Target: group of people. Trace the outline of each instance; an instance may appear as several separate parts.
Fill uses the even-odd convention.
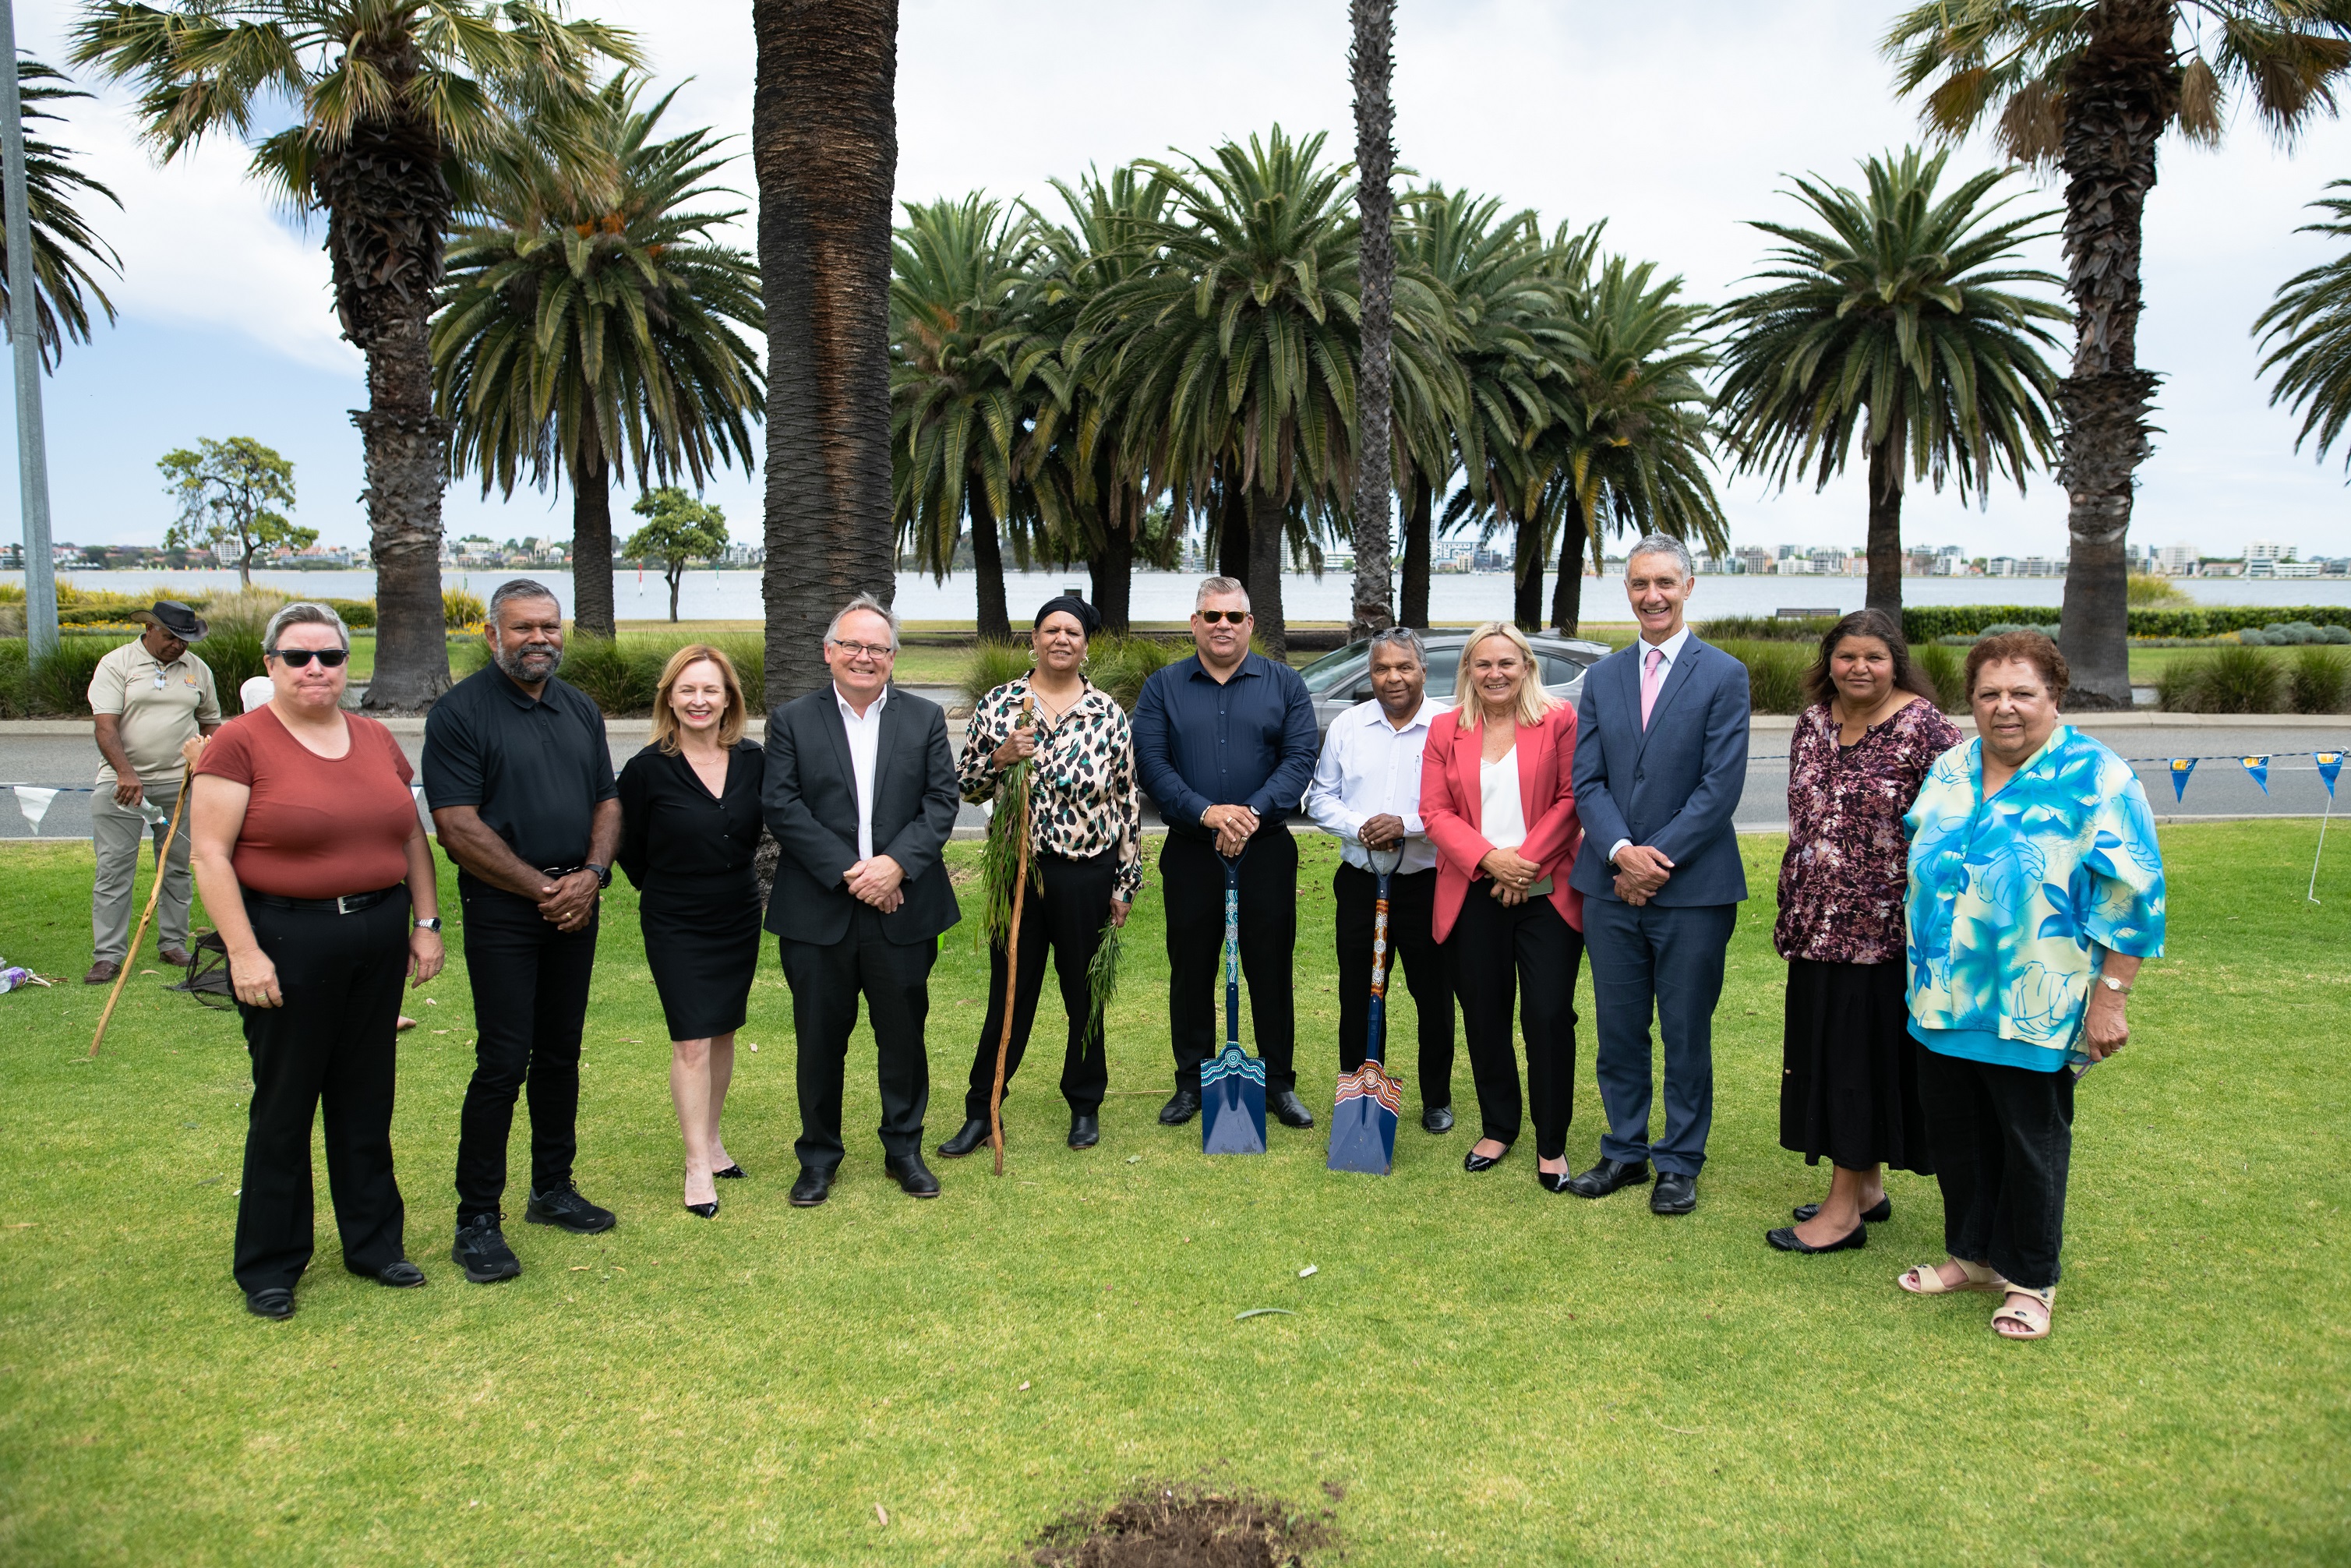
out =
[[[1397,628],[1371,640],[1366,699],[1321,735],[1301,676],[1251,650],[1249,595],[1225,577],[1199,585],[1190,655],[1152,674],[1131,717],[1085,674],[1096,612],[1068,595],[1037,612],[1031,670],[976,703],[958,758],[941,707],[891,683],[899,630],[886,606],[861,596],[824,629],[828,685],[774,708],[757,744],[737,673],[716,648],[681,648],[662,674],[649,744],[614,776],[601,714],[560,678],[562,612],[544,586],[510,581],[489,602],[489,664],[444,695],[426,720],[422,792],[457,881],[478,1041],[460,1126],[454,1260],[477,1283],[521,1271],[503,1230],[507,1144],[517,1098],[527,1095],[532,1136],[526,1220],[586,1234],[615,1223],[573,1185],[580,1051],[603,890],[616,864],[638,888],[642,939],[669,1029],[687,1210],[715,1218],[721,1182],[746,1176],[724,1145],[721,1117],[765,931],[776,938],[798,1037],[795,1207],[822,1205],[841,1173],[846,1045],[862,1007],[876,1042],[883,1169],[911,1197],[939,1195],[926,1159],[928,973],[959,908],[944,856],[962,801],[987,802],[1023,762],[1032,870],[1013,971],[998,939],[959,1127],[935,1152],[956,1159],[985,1144],[1007,1009],[1006,1082],[1019,1074],[1050,958],[1068,1021],[1061,1080],[1073,1150],[1097,1145],[1108,1072],[1092,960],[1144,890],[1142,796],[1159,812],[1174,1090],[1158,1119],[1178,1126],[1200,1113],[1200,1066],[1215,1051],[1228,868],[1238,884],[1238,951],[1273,1120],[1312,1127],[1296,1077],[1297,816],[1342,841],[1333,883],[1343,1071],[1364,1059],[1377,852],[1395,852],[1389,931],[1413,1019],[1423,1127],[1449,1132],[1457,1002],[1479,1113],[1465,1170],[1496,1169],[1533,1120],[1539,1184],[1591,1199],[1645,1184],[1658,1216],[1693,1211],[1713,1114],[1711,1025],[1745,878],[1732,822],[1748,772],[1748,673],[1685,622],[1696,577],[1683,545],[1654,535],[1634,547],[1625,581],[1638,638],[1591,667],[1573,707],[1547,693],[1524,633],[1501,622],[1474,631],[1440,702],[1419,636]],[[2161,952],[2164,885],[2150,810],[2129,767],[2060,717],[2067,670],[2053,643],[2032,632],[1982,639],[1965,665],[1977,739],[1961,742],[1887,614],[1858,612],[1824,636],[1792,737],[1775,947],[1787,963],[1781,1142],[1834,1172],[1827,1193],[1766,1239],[1800,1255],[1857,1249],[1889,1214],[1885,1168],[1935,1174],[1944,1195],[1948,1259],[1898,1277],[1912,1294],[1990,1291],[2005,1337],[2046,1334],[2057,1281],[2075,1080],[2128,1040],[2125,1001],[2141,959]],[[405,1255],[389,1138],[399,990],[443,964],[432,858],[401,752],[382,726],[340,709],[349,635],[329,609],[289,604],[265,634],[270,699],[211,736],[193,787],[194,875],[226,947],[256,1082],[235,1260],[251,1311],[283,1318],[311,1251],[308,1128],[320,1104],[345,1267],[398,1287],[423,1281]],[[1597,1014],[1594,1071],[1604,1122],[1593,1165],[1571,1175],[1579,968],[1588,956]],[[763,827],[780,849],[763,908],[753,869]]]

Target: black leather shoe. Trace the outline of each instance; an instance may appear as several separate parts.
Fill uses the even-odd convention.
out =
[[[1570,1184],[1573,1178],[1569,1173],[1563,1171],[1555,1173],[1541,1171],[1539,1166],[1536,1175],[1539,1185],[1547,1192],[1556,1195],[1566,1193],[1570,1188]]]
[[[1280,1090],[1269,1092],[1267,1108],[1283,1125],[1297,1129],[1311,1128],[1314,1124],[1314,1117],[1293,1090]]]
[[[1081,1150],[1094,1147],[1100,1141],[1098,1113],[1072,1111],[1067,1145],[1073,1150]]]
[[[935,1176],[929,1171],[918,1153],[901,1157],[885,1157],[884,1168],[908,1196],[918,1198],[935,1198],[940,1196],[941,1189]]]
[[[1455,1124],[1454,1114],[1448,1106],[1426,1107],[1421,1119],[1424,1129],[1433,1134],[1440,1134],[1451,1131]]]
[[[1502,1154],[1489,1156],[1478,1154],[1474,1146],[1465,1156],[1463,1164],[1465,1171],[1472,1173],[1480,1172],[1493,1168],[1508,1156],[1509,1145],[1505,1146]]]
[[[1200,1112],[1202,1101],[1197,1089],[1178,1089],[1158,1113],[1158,1120],[1165,1125],[1180,1125],[1187,1123]]]
[[[799,1175],[789,1190],[789,1202],[792,1207],[813,1207],[826,1202],[832,1181],[831,1174],[802,1166]]]
[[[960,1159],[990,1142],[990,1123],[985,1118],[971,1118],[967,1120],[958,1132],[937,1146],[936,1152],[944,1157]]]
[[[611,1229],[616,1223],[615,1214],[587,1200],[569,1184],[550,1193],[531,1192],[526,1209],[526,1221],[532,1224],[554,1225],[576,1234],[590,1234]]]
[[[402,1289],[420,1287],[426,1282],[426,1276],[413,1262],[403,1258],[379,1270],[351,1269],[348,1270],[360,1277],[372,1279],[390,1288]]]
[[[451,1260],[462,1267],[469,1282],[488,1283],[513,1278],[520,1274],[520,1264],[504,1239],[500,1225],[501,1215],[482,1215],[458,1225]]]
[[[715,1198],[709,1202],[697,1204],[689,1202],[684,1203],[683,1207],[691,1213],[706,1219],[715,1218],[719,1210],[719,1202]]]
[[[1792,1227],[1777,1228],[1767,1232],[1767,1242],[1776,1249],[1807,1255],[1860,1249],[1866,1246],[1867,1228],[1865,1224],[1858,1225],[1847,1235],[1827,1244],[1817,1246],[1805,1244]]]
[[[734,1164],[724,1169],[713,1173],[715,1179],[747,1179],[748,1174],[737,1164]]]
[[[1886,1197],[1871,1207],[1861,1211],[1860,1218],[1865,1223],[1885,1223],[1890,1221],[1892,1215],[1890,1197]],[[1811,1220],[1820,1212],[1822,1205],[1814,1202],[1799,1206],[1792,1212],[1792,1218],[1800,1223]]]
[[[1623,1162],[1604,1157],[1592,1167],[1571,1179],[1567,1190],[1578,1196],[1596,1199],[1625,1187],[1646,1183],[1652,1178],[1647,1162]]]
[[[1695,1175],[1659,1172],[1650,1204],[1652,1212],[1663,1216],[1677,1216],[1692,1212],[1696,1207]]]
[[[295,1308],[292,1290],[286,1288],[267,1288],[247,1293],[246,1303],[248,1312],[266,1319],[283,1321],[294,1315]]]

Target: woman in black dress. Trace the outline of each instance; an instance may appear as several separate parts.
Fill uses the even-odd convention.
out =
[[[764,756],[761,746],[742,737],[748,713],[737,674],[723,651],[690,644],[669,659],[657,691],[650,744],[629,761],[618,779],[624,826],[617,862],[640,892],[640,918],[646,953],[674,1044],[670,1082],[685,1149],[684,1207],[705,1218],[718,1212],[715,1179],[746,1175],[724,1151],[719,1122],[735,1061],[735,1031],[742,1026],[760,948],[760,916],[753,863],[760,835]]]

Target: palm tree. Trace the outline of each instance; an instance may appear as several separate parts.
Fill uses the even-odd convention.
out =
[[[978,635],[999,640],[1010,636],[999,526],[1008,526],[1022,565],[1028,558],[1035,503],[1022,489],[1016,450],[1034,421],[1044,382],[1015,376],[1008,351],[1023,335],[1019,310],[1040,246],[1026,212],[1008,213],[976,192],[959,202],[909,204],[893,248],[892,384],[894,526],[907,533],[921,563],[942,580],[951,568],[968,514],[977,580]]]
[[[1860,435],[1868,465],[1867,605],[1899,614],[1902,589],[1901,507],[1907,481],[1956,482],[1962,498],[1985,498],[1995,475],[2013,478],[2022,493],[2029,468],[2053,453],[2056,374],[2041,351],[2057,340],[2040,322],[2064,320],[2064,308],[2015,285],[2058,285],[2058,277],[2015,265],[2045,214],[2000,218],[2008,199],[1985,202],[2007,176],[2001,170],[1979,172],[1938,201],[1936,189],[1948,155],[1866,159],[1865,193],[1802,179],[1795,193],[1820,227],[1750,225],[1783,242],[1759,277],[1771,286],[1722,306],[1714,323],[1729,329],[1718,403],[1738,465],[1781,485],[1809,469],[1818,487],[1844,470],[1855,435]]]
[[[539,0],[509,0],[489,13],[448,0],[97,0],[77,23],[74,60],[140,84],[143,137],[167,162],[213,133],[244,135],[266,123],[284,126],[255,142],[250,173],[275,187],[298,212],[324,214],[336,305],[344,333],[367,357],[370,408],[353,416],[362,436],[380,627],[369,706],[413,708],[431,702],[449,683],[438,565],[447,425],[434,413],[427,323],[442,277],[444,235],[471,167],[514,141],[528,113],[548,123],[594,110],[588,73],[598,57],[634,63],[631,35],[589,20],[567,21]]]
[[[477,467],[486,497],[494,484],[509,497],[519,477],[544,487],[559,473],[573,489],[574,618],[580,630],[609,638],[614,634],[611,487],[634,472],[639,488],[669,486],[684,476],[699,492],[719,464],[753,464],[751,423],[765,411],[758,352],[736,328],[764,331],[758,268],[749,255],[710,237],[741,210],[685,210],[722,189],[707,182],[728,160],[709,130],[653,141],[674,90],[641,110],[642,80],[619,75],[602,90],[602,114],[586,129],[598,176],[583,184],[535,138],[482,178],[481,217],[451,236],[442,308],[433,325],[435,411],[453,429],[452,474]]]
[[[86,290],[112,323],[116,313],[93,268],[120,273],[120,256],[98,235],[73,202],[80,192],[100,196],[120,208],[120,202],[109,187],[71,165],[69,149],[34,138],[32,121],[58,120],[59,116],[36,109],[36,104],[92,96],[67,85],[68,78],[54,68],[26,57],[17,66],[25,136],[27,212],[34,252],[38,342],[45,369],[55,370],[66,336],[87,344],[91,337]],[[7,309],[5,236],[0,236],[0,314]]]
[[[2156,178],[2158,142],[2170,126],[2206,144],[2220,141],[2232,90],[2245,91],[2274,136],[2285,141],[2317,114],[2335,112],[2334,84],[2351,63],[2351,8],[2344,0],[1933,0],[1905,12],[1885,38],[1904,92],[1928,87],[1923,117],[1937,132],[1953,139],[1989,120],[2003,152],[2066,174],[2064,247],[2077,331],[2074,365],[2055,392],[2065,423],[2057,478],[2068,494],[2071,551],[2061,624],[2077,705],[2129,706],[2126,547],[2136,468],[2150,450],[2147,413],[2158,378],[2137,363],[2143,208]]]
[[[2322,460],[2351,420],[2351,256],[2305,270],[2286,282],[2252,328],[2267,353],[2260,372],[2279,371],[2271,397],[2273,406],[2283,401],[2304,415],[2295,449],[2314,436]],[[2351,195],[2327,195],[2310,204],[2330,214],[2332,221],[2305,225],[2296,232],[2324,234],[2339,240],[2351,237]],[[2351,192],[2351,181],[2334,181],[2326,190]]]
[[[897,0],[752,0],[758,58],[751,134],[759,194],[758,241],[768,332],[769,397],[765,514],[768,691],[777,702],[815,688],[826,679],[820,632],[844,601],[864,591],[889,603],[894,590],[889,345],[893,190],[897,152],[893,99]]]
[[[1354,93],[1361,295],[1361,374],[1352,514],[1355,560],[1349,635],[1358,638],[1394,623],[1390,549],[1391,532],[1392,355],[1396,254],[1393,240],[1393,107],[1390,97],[1395,0],[1350,0],[1353,43],[1349,56]]]

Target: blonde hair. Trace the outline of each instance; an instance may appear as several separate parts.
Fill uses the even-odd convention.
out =
[[[1517,625],[1510,622],[1491,621],[1479,626],[1461,648],[1454,698],[1459,727],[1463,731],[1476,731],[1482,727],[1482,703],[1471,678],[1471,661],[1481,643],[1496,636],[1508,640],[1519,653],[1525,669],[1519,693],[1516,718],[1520,724],[1539,725],[1555,702],[1541,684],[1537,660],[1529,640]]]
[[[718,740],[722,748],[731,748],[742,737],[747,719],[747,704],[737,672],[726,652],[707,644],[690,644],[677,650],[666,663],[658,684],[652,717],[651,740],[665,756],[680,755],[679,725],[671,700],[673,689],[686,669],[700,662],[711,662],[718,671],[726,693],[726,706],[718,724]]]

